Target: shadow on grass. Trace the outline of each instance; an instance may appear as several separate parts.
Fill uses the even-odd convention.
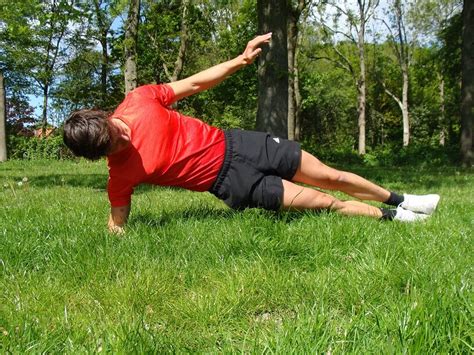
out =
[[[129,226],[134,226],[145,225],[154,228],[162,227],[170,223],[176,223],[176,221],[188,221],[192,220],[202,221],[212,219],[231,219],[241,212],[228,209],[218,209],[202,207],[197,208],[192,208],[184,210],[173,210],[165,211],[159,214],[151,212],[144,212],[133,214],[129,221]]]
[[[31,186],[40,187],[53,187],[60,186],[83,187],[87,187],[95,189],[105,189],[107,182],[107,174],[80,174],[68,173],[66,174],[52,174],[35,176],[31,178],[29,182]]]
[[[154,228],[159,228],[178,221],[184,221],[229,220],[246,214],[249,210],[239,211],[237,210],[205,207],[192,207],[184,210],[168,210],[159,213],[147,212],[134,213],[128,222],[130,226],[135,226],[145,225]],[[250,209],[251,213],[262,214],[267,218],[273,220],[277,223],[281,223],[290,224],[300,220],[309,214],[317,216],[328,212],[324,211],[306,211],[302,212],[294,211],[269,211],[257,208],[255,209]]]

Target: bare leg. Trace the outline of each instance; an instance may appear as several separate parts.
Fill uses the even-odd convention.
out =
[[[353,201],[341,201],[334,197],[319,191],[309,188],[301,186],[286,180],[282,180],[283,184],[284,192],[282,208],[287,209],[306,210],[304,209],[318,210],[325,209],[332,210],[345,215],[357,215],[381,218],[382,214],[381,210],[373,206],[361,202]]]
[[[292,181],[306,184],[324,189],[335,190],[341,191],[359,199],[366,200],[370,200],[384,202],[388,200],[391,192],[353,173],[341,171],[330,167],[324,164],[314,156],[302,150],[302,155],[300,165]]]

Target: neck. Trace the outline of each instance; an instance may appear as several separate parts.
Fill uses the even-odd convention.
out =
[[[109,154],[114,154],[119,152],[129,147],[131,140],[131,131],[129,127],[121,120],[116,118],[110,118],[110,128],[111,140],[112,142]]]

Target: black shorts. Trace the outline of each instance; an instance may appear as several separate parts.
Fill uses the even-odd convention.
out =
[[[267,133],[233,129],[225,131],[226,145],[225,159],[215,182],[209,191],[222,200],[230,207],[236,209],[244,209],[250,207],[259,207],[271,210],[280,210],[283,198],[283,188],[282,179],[291,180],[295,174],[300,163],[301,155],[301,149],[299,143],[274,136]]]

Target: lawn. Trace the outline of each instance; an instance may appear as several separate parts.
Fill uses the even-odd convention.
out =
[[[43,161],[37,162],[11,161],[0,165],[0,353],[80,352],[180,352],[377,353],[473,353],[473,338],[474,172],[453,167],[432,169],[412,168],[376,168],[354,167],[357,172],[394,190],[418,193],[438,192],[442,198],[437,212],[426,222],[407,224],[341,216],[329,213],[272,213],[260,210],[232,211],[208,193],[201,194],[167,188],[141,187],[135,191],[131,220],[125,235],[118,237],[106,232],[108,210],[105,189],[107,173],[104,163]]]

